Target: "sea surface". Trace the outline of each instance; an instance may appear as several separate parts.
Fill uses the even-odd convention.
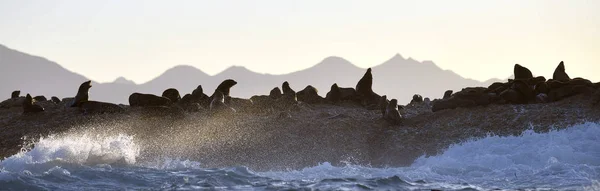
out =
[[[350,163],[340,166],[333,166],[329,161],[310,167],[280,171],[256,171],[243,166],[233,166],[225,168],[205,168],[198,162],[181,159],[165,158],[158,158],[153,161],[138,162],[140,150],[133,137],[125,134],[105,137],[86,134],[78,134],[63,136],[50,136],[37,141],[34,148],[4,159],[0,163],[0,190],[203,190],[382,190],[419,190],[423,189],[462,190],[600,190],[600,125],[596,123],[585,123],[562,130],[545,133],[525,132],[522,136],[504,137],[491,136],[451,146],[444,153],[437,156],[419,158],[411,166],[405,167],[374,168]]]

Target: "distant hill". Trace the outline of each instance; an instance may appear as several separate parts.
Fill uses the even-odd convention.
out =
[[[91,100],[95,100],[127,104],[129,95],[134,92],[152,93],[160,95],[166,88],[177,88],[182,95],[189,93],[199,85],[202,85],[205,93],[210,95],[218,84],[225,79],[235,79],[238,83],[232,90],[231,94],[236,97],[248,98],[253,95],[267,95],[272,88],[280,86],[282,82],[288,81],[293,89],[299,91],[309,84],[317,88],[323,97],[334,82],[343,87],[354,87],[367,69],[358,67],[341,57],[328,57],[312,67],[292,73],[281,75],[260,74],[239,66],[233,66],[216,75],[211,76],[192,66],[175,66],[147,83],[139,84],[121,77],[110,83],[93,83],[93,87],[90,91]],[[419,62],[411,58],[406,59],[397,54],[384,63],[373,67],[374,83],[373,88],[375,92],[392,98],[396,98],[402,103],[408,103],[415,93],[421,94],[425,97],[440,98],[447,89],[457,90],[469,86],[488,86],[492,81],[481,82],[470,79],[466,79],[449,70],[443,70],[430,61]],[[69,97],[74,96],[79,85],[88,78],[67,70],[56,63],[43,58],[26,54],[0,45],[0,65],[4,68],[0,72],[0,96],[8,97],[13,90],[22,90],[23,94]]]

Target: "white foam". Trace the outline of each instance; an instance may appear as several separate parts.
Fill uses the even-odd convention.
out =
[[[132,136],[124,135],[107,136],[105,137],[86,134],[70,134],[62,136],[50,136],[45,138],[41,138],[30,151],[23,151],[10,157],[0,161],[0,168],[6,171],[19,172],[26,169],[31,170],[30,167],[42,164],[48,168],[53,168],[55,163],[82,164],[90,165],[99,164],[110,164],[117,163],[134,164],[139,153],[139,148],[134,142]]]
[[[493,136],[452,146],[441,155],[429,157],[419,157],[410,167],[396,168],[372,168],[355,165],[348,165],[341,167],[335,167],[328,163],[300,170],[279,172],[262,172],[257,174],[277,179],[288,180],[315,180],[331,178],[372,178],[398,176],[407,181],[415,181],[436,182],[445,187],[467,183],[471,185],[470,187],[505,188],[517,185],[524,187],[531,186],[538,187],[571,187],[580,188],[591,185],[600,178],[600,125],[596,123],[585,123],[562,130],[545,133],[536,133],[530,130],[525,132],[522,136],[515,136],[503,137]]]

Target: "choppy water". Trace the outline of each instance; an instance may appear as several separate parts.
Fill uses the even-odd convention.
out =
[[[299,170],[259,172],[243,167],[234,167],[215,169],[202,168],[201,164],[192,161],[158,158],[152,162],[141,162],[136,160],[140,154],[140,150],[133,137],[126,135],[104,137],[89,135],[75,135],[45,138],[38,141],[34,149],[14,155],[0,162],[0,190],[104,190],[127,189],[170,189],[185,190],[208,189],[239,190],[270,190],[293,189],[378,190],[382,189],[403,190],[428,189],[457,190],[522,189],[549,190],[600,190],[600,125],[595,123],[586,123],[563,130],[540,134],[529,131],[518,137],[491,137],[452,146],[441,155],[427,158],[423,157],[416,160],[410,167],[392,168],[378,168],[349,164],[342,166],[332,166],[329,162]]]

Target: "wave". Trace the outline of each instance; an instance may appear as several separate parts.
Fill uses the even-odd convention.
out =
[[[183,159],[156,156],[150,160],[140,160],[142,154],[134,136],[120,134],[109,136],[81,133],[73,133],[60,136],[50,136],[39,140],[31,150],[26,150],[0,161],[0,184],[4,181],[13,182],[30,176],[55,177],[44,181],[55,181],[56,177],[73,181],[92,181],[85,178],[100,176],[105,181],[113,181],[116,186],[128,183],[114,180],[116,176],[129,181],[139,181],[148,183],[150,187],[163,186],[163,182],[176,182],[185,181],[187,185],[219,185],[225,187],[241,184],[252,187],[257,185],[286,188],[308,187],[325,189],[338,187],[355,188],[392,188],[397,187],[439,189],[523,189],[536,188],[589,189],[598,188],[600,177],[600,124],[588,122],[570,127],[566,129],[540,133],[529,130],[518,136],[499,137],[491,136],[450,146],[446,151],[439,155],[419,158],[409,167],[400,167],[378,168],[348,163],[343,166],[335,166],[327,162],[316,166],[295,170],[256,172],[244,167],[232,167],[217,169],[206,169],[198,162]],[[219,177],[209,184],[206,180],[198,177]],[[231,176],[235,174],[235,180],[225,180]],[[30,181],[22,185],[31,185]],[[141,175],[135,177],[132,173]]]

